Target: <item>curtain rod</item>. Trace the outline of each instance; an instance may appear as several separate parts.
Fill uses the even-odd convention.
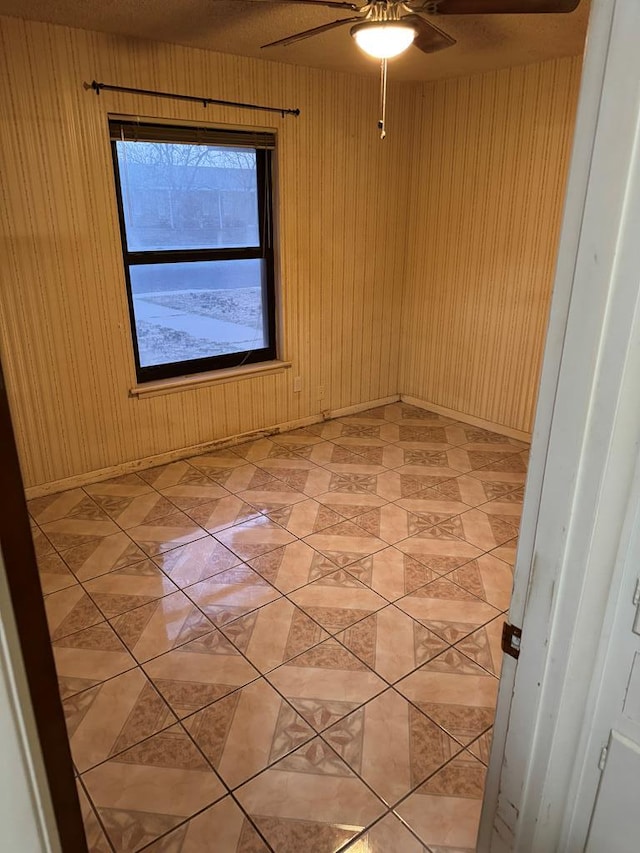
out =
[[[83,85],[86,90],[92,89],[98,96],[102,90],[113,91],[148,96],[200,103],[204,108],[208,105],[217,105],[279,113],[284,117],[287,115],[300,116],[300,109],[281,108],[238,102],[187,95],[107,84],[93,80],[90,84],[85,82]]]

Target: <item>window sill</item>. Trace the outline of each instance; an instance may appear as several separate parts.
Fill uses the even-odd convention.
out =
[[[277,360],[203,373],[195,375],[179,377],[136,385],[129,390],[129,397],[144,398],[180,392],[213,385],[248,379],[258,376],[270,375],[282,372],[292,366],[291,362]]]

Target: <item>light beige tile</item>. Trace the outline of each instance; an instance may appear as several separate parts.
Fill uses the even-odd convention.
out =
[[[390,805],[394,804],[446,763],[461,749],[460,745],[396,691],[389,689],[335,724],[323,733],[323,737],[355,772],[365,780],[378,796]]]
[[[36,557],[39,558],[53,553],[55,549],[51,543],[31,518],[29,518],[31,531]]]
[[[70,572],[66,565],[58,554],[52,552],[47,554],[37,557],[37,563],[42,590],[45,595],[70,587],[77,583],[75,576]]]
[[[390,813],[372,827],[351,845],[344,849],[344,853],[430,853],[427,849],[404,825],[394,814]]]
[[[386,543],[380,539],[369,534],[359,526],[349,521],[345,521],[304,538],[305,542],[335,563],[340,567],[344,567],[386,547]]]
[[[268,849],[249,821],[231,797],[227,796],[184,824],[145,849],[149,853],[202,853],[211,848],[212,839],[215,838],[215,853],[269,853]]]
[[[503,659],[503,654],[501,646],[502,632],[505,623],[505,619],[502,615],[485,625],[458,643],[456,647],[466,655],[493,674],[500,678]]]
[[[331,491],[315,497],[315,500],[345,518],[351,519],[355,517],[363,514],[375,508],[382,506],[386,503],[386,499],[371,493],[355,491],[350,492]]]
[[[70,516],[54,521],[43,523],[42,530],[58,552],[97,540],[118,532],[118,528],[114,522],[96,506],[96,511],[91,518],[87,518],[76,516]]]
[[[281,598],[223,626],[221,630],[246,657],[263,673],[298,655],[328,638],[329,634],[301,610],[285,598]]]
[[[85,773],[82,778],[110,839],[117,853],[137,850],[156,839],[225,795],[224,787],[184,730],[179,725],[175,725]]]
[[[218,532],[215,537],[243,560],[247,560],[288,544],[296,539],[289,532],[265,516],[258,517]]]
[[[394,606],[391,605],[352,625],[335,637],[388,682],[393,683],[446,649],[447,643],[425,627]]]
[[[76,778],[76,783],[87,844],[90,853],[113,853],[112,848],[107,840],[103,830],[98,820],[94,810],[79,780]]]
[[[456,642],[499,615],[498,610],[445,578],[440,578],[413,592],[395,602],[396,606],[421,623],[449,643]]]
[[[61,695],[64,698],[94,686],[134,667],[136,663],[114,631],[107,623],[103,622],[53,642],[53,651]]]
[[[439,575],[417,560],[393,547],[388,547],[348,566],[347,571],[363,583],[371,588],[389,601],[394,601],[437,578]]]
[[[313,582],[289,594],[289,598],[331,634],[339,631],[380,609],[387,604],[386,600],[344,570],[339,570],[333,573],[325,575]]]
[[[213,628],[212,624],[183,592],[175,593],[126,613],[113,619],[111,624],[126,645],[139,662],[144,662],[191,640],[210,632]]]
[[[141,549],[123,532],[120,532],[83,544],[61,552],[61,556],[78,579],[83,581],[142,560],[145,556]]]
[[[207,535],[206,531],[193,522],[185,513],[176,511],[150,524],[144,524],[128,530],[129,535],[147,555],[152,556],[156,555],[201,538]]]
[[[140,669],[136,668],[115,677],[93,688],[66,699],[63,706],[74,764],[81,773],[175,723],[175,717]]]
[[[408,538],[397,543],[395,547],[422,563],[439,574],[444,574],[463,565],[482,554],[482,549],[468,542],[461,540],[458,536],[451,532],[460,523],[453,520],[449,520],[431,528],[419,532]]]
[[[185,717],[241,687],[257,677],[258,673],[219,631],[213,631],[144,664],[144,670],[178,717]]]
[[[155,562],[170,579],[180,588],[184,588],[240,564],[241,560],[224,546],[211,536],[207,536],[154,557]]]
[[[114,617],[176,591],[176,587],[151,560],[148,559],[107,573],[85,582],[85,589],[103,614],[108,618]]]
[[[485,768],[471,753],[465,752],[457,756],[402,803],[396,811],[431,850],[441,851],[452,850],[475,851],[484,788]]]
[[[518,541],[517,537],[492,550],[491,555],[500,559],[508,564],[513,569],[516,560]]]
[[[79,583],[65,589],[52,593],[45,598],[45,605],[51,640],[55,641],[101,622],[105,619]]]
[[[446,499],[463,503],[471,507],[477,506],[493,499],[499,497],[519,488],[519,482],[510,482],[497,479],[481,479],[476,476],[462,475],[434,486],[434,491],[441,494]]]
[[[280,597],[280,593],[257,573],[245,565],[239,565],[211,577],[185,589],[186,595],[203,611],[213,624],[219,627]]]
[[[203,528],[212,534],[224,529],[260,516],[260,512],[254,507],[234,495],[228,496],[205,502],[188,510],[188,515]]]
[[[28,501],[28,510],[31,517],[40,525],[50,522],[76,516],[80,518],[89,519],[102,515],[95,504],[81,488],[80,488],[45,496]]]
[[[185,720],[185,727],[227,786],[234,788],[297,748],[306,741],[314,737],[315,732],[300,716],[264,679],[259,679],[212,704]]]
[[[296,709],[316,731],[321,731],[385,689],[386,684],[362,662],[335,640],[329,639],[289,661],[267,675],[268,680]]]
[[[316,737],[238,789],[237,796],[240,803],[272,846],[282,853],[295,853],[301,849],[312,850],[316,853],[334,853],[383,813],[384,806],[327,744]]]
[[[328,507],[312,499],[308,499],[267,513],[268,517],[295,536],[301,538],[323,530],[342,521],[342,516]]]
[[[513,583],[512,566],[495,556],[495,551],[489,554],[485,554],[457,569],[448,575],[449,579],[473,594],[489,603],[501,611],[508,609],[510,602]]]
[[[325,575],[335,572],[337,565],[302,541],[294,541],[283,547],[249,560],[249,565],[270,583],[283,593],[287,593],[297,588],[305,585]]]
[[[493,725],[499,680],[453,647],[423,665],[396,685],[396,689],[419,708],[460,743],[465,746]]]
[[[463,531],[462,536],[466,541],[479,547],[484,551],[489,551],[514,538],[518,532],[518,527],[499,516],[485,512],[483,507],[471,509],[459,516]]]
[[[284,481],[275,478],[256,489],[249,489],[237,493],[237,498],[250,505],[260,512],[269,513],[275,510],[288,507],[298,502],[306,500],[306,496],[303,492],[290,488]]]

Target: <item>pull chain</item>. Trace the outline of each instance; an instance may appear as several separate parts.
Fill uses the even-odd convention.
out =
[[[387,59],[383,58],[381,61],[380,98],[380,103],[381,117],[378,123],[378,127],[380,130],[380,139],[384,140],[386,136],[386,131],[385,127],[386,119],[387,82]]]

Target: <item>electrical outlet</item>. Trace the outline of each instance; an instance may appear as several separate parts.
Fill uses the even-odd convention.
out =
[[[325,387],[323,386],[319,386],[318,389],[318,399],[324,399],[325,395]]]
[[[301,392],[302,388],[302,381],[300,376],[298,376],[293,379],[293,392],[297,393]]]

